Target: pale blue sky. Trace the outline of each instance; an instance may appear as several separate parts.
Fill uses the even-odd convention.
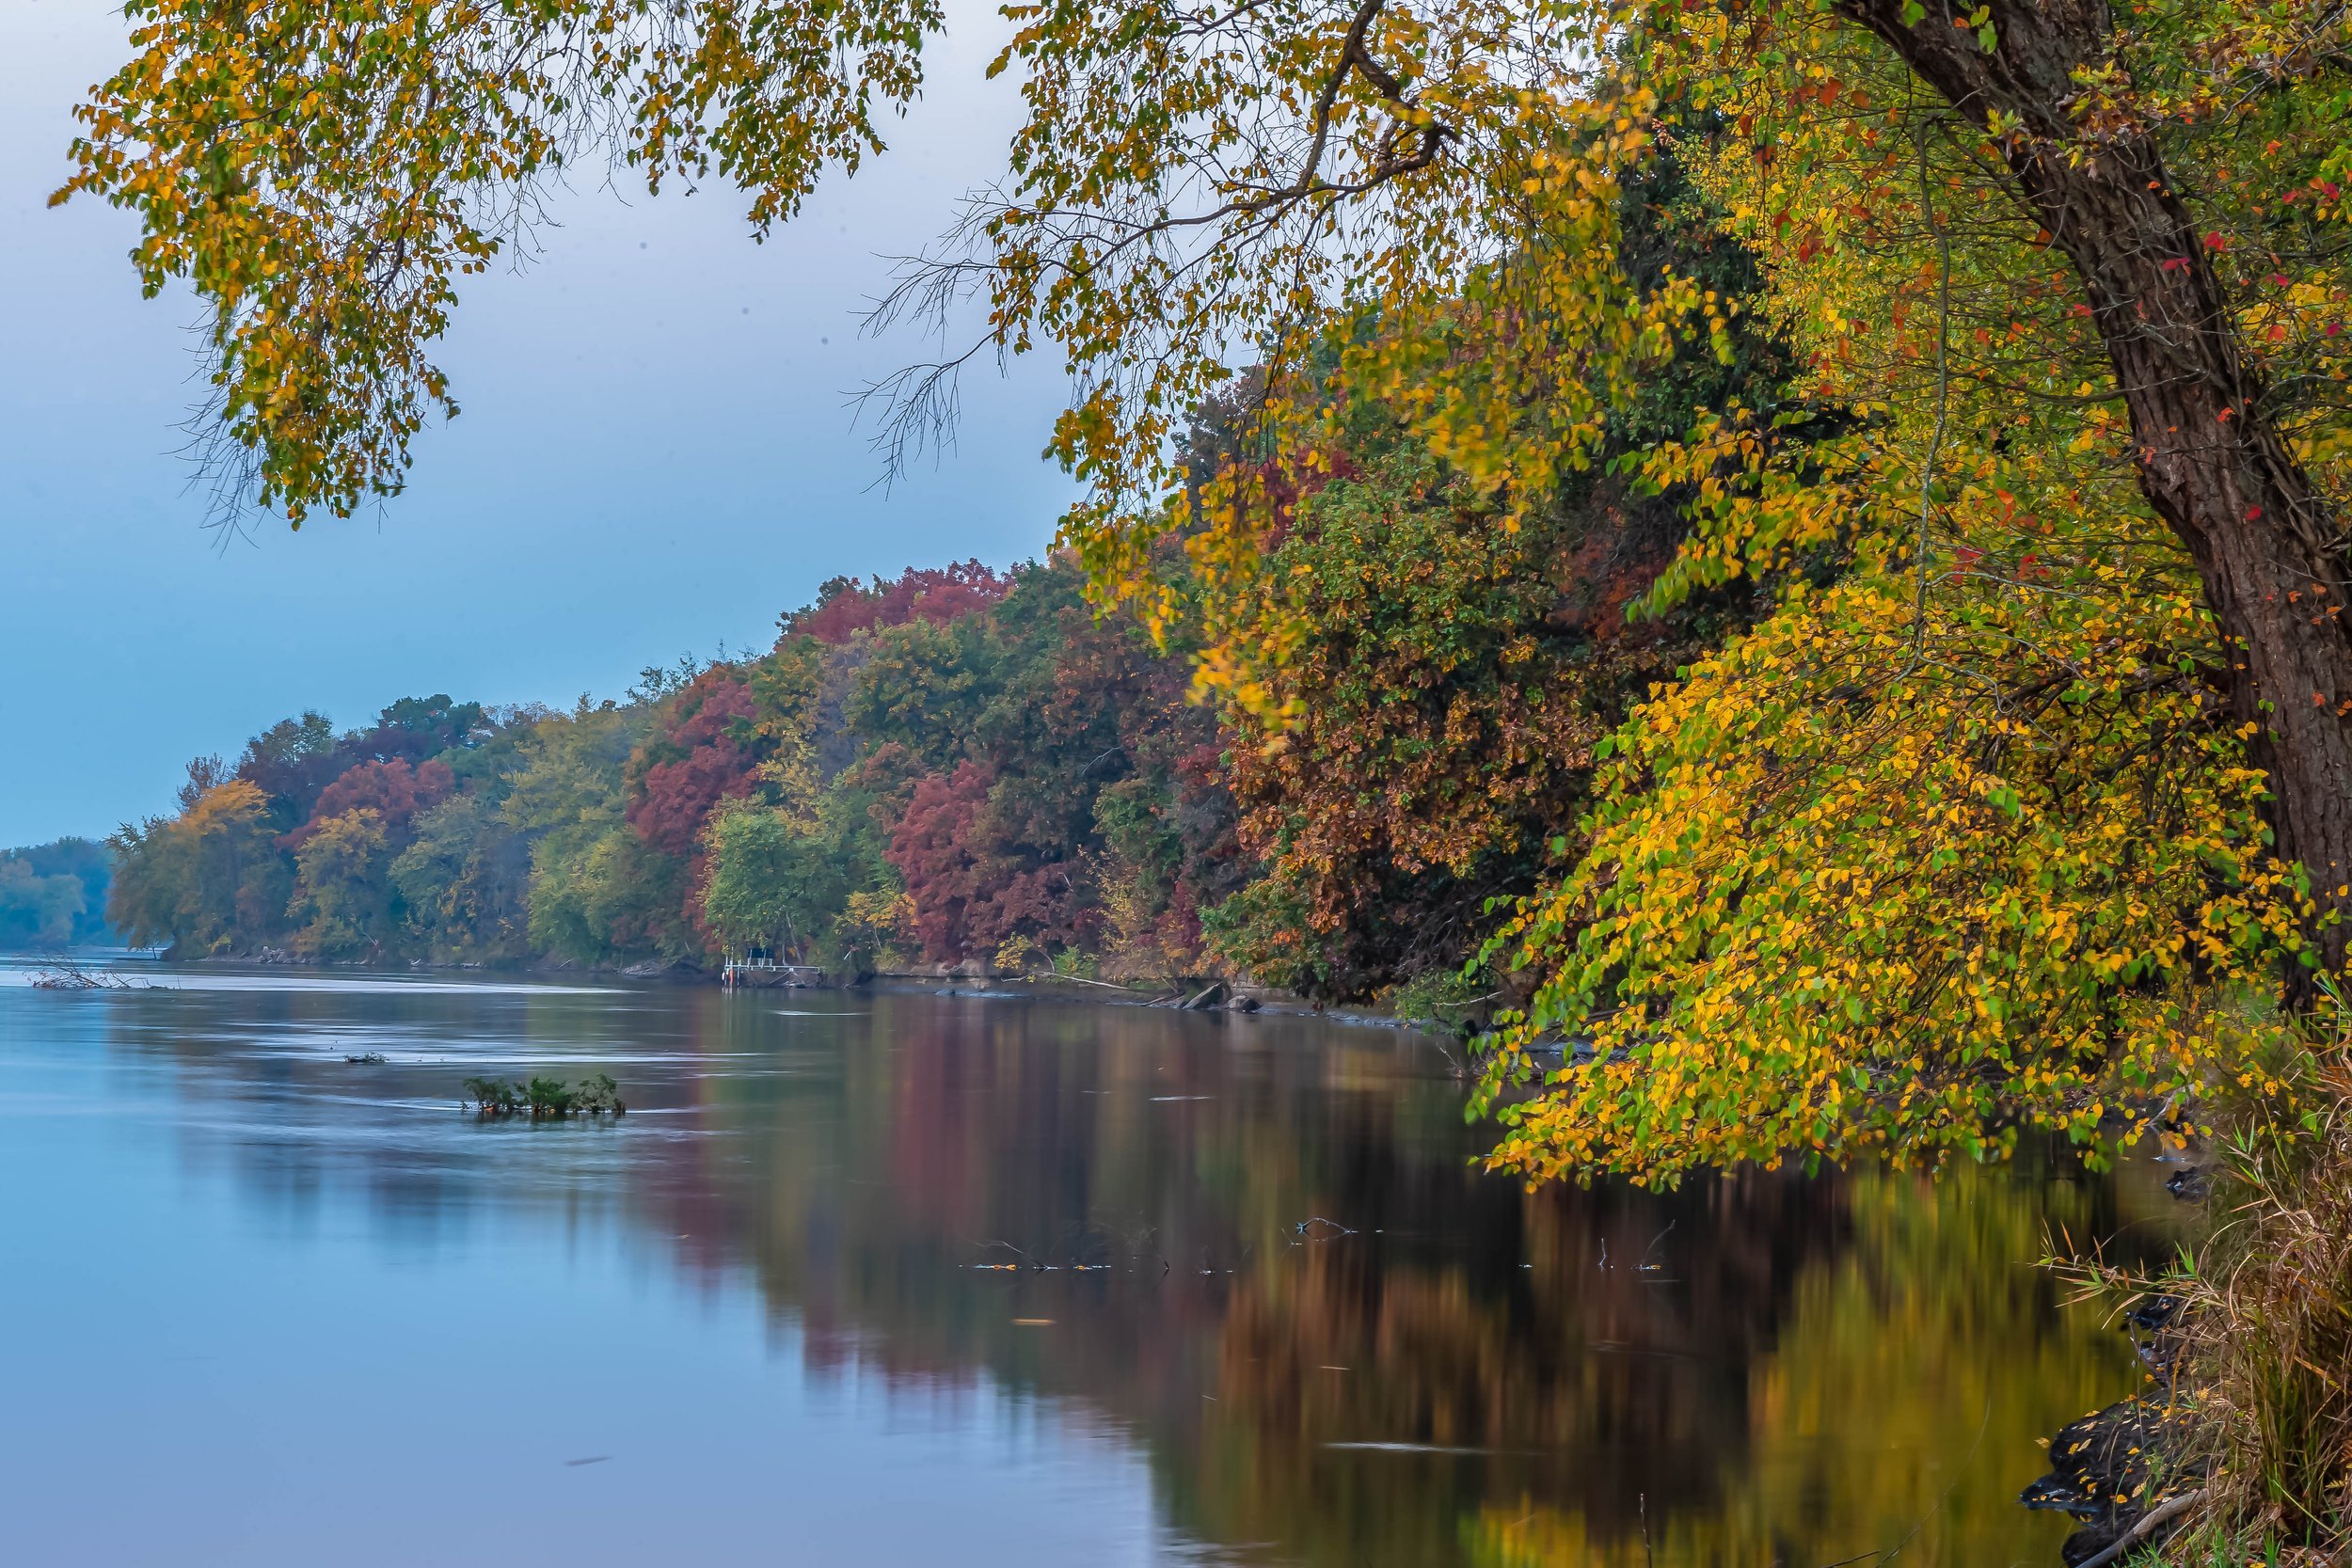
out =
[[[583,182],[526,274],[476,279],[442,353],[465,415],[421,437],[411,489],[379,515],[263,531],[257,547],[216,548],[177,451],[194,369],[187,296],[142,302],[124,256],[135,236],[126,215],[86,202],[49,212],[78,95],[119,56],[120,16],[96,0],[0,0],[0,846],[108,831],[122,818],[165,809],[187,756],[235,751],[253,731],[310,705],[350,725],[399,696],[442,690],[492,703],[617,693],[646,662],[770,640],[774,617],[838,572],[864,575],[974,555],[996,563],[1042,552],[1072,485],[1039,454],[1062,392],[1057,366],[1038,357],[969,383],[960,448],[885,493],[842,394],[922,353],[916,340],[860,341],[856,318],[894,256],[918,247],[946,223],[957,194],[998,169],[1018,101],[980,76],[1003,26],[987,4],[950,3],[967,24],[932,57],[930,93],[882,159],[820,193],[796,225],[754,246],[732,191],[622,198]]]

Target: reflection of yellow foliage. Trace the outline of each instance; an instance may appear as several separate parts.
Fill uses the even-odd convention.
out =
[[[1644,1562],[1640,1541],[1622,1541],[1604,1546],[1588,1537],[1581,1516],[1522,1497],[1517,1505],[1486,1504],[1465,1528],[1464,1549],[1473,1568],[1613,1568]]]
[[[2059,1307],[2051,1277],[2035,1267],[2045,1222],[2082,1230],[2090,1214],[2078,1187],[2058,1187],[2047,1209],[2033,1187],[1972,1169],[1940,1180],[1872,1172],[1851,1185],[1852,1250],[1802,1280],[1781,1341],[1751,1380],[1752,1481],[1728,1491],[1718,1549],[1677,1555],[1675,1561],[1762,1562],[1791,1520],[1804,1519],[1825,1560],[1901,1546],[1904,1561],[1963,1565],[2052,1559],[2065,1522],[2017,1508],[2015,1495],[2044,1467],[2037,1441],[2071,1418],[2130,1391],[2137,1380],[2125,1338],[2104,1325],[2095,1307]]]
[[[2043,1468],[2038,1440],[2065,1420],[2128,1392],[2137,1378],[2123,1337],[2104,1326],[2095,1308],[2058,1307],[2049,1275],[2034,1267],[2045,1224],[2083,1230],[2097,1218],[2078,1185],[2045,1189],[1972,1168],[1937,1180],[1868,1172],[1847,1184],[1851,1246],[1818,1259],[1796,1282],[1784,1323],[1747,1378],[1745,1433],[1723,1446],[1718,1498],[1700,1508],[1617,1497],[1610,1529],[1548,1497],[1484,1505],[1465,1526],[1465,1553],[1481,1568],[1575,1568],[1667,1563],[1682,1568],[1738,1568],[1900,1551],[1901,1560],[1951,1567],[2052,1560],[2066,1522],[2015,1506],[2016,1492]]]

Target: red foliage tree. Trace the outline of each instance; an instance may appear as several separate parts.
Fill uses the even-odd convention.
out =
[[[633,785],[626,811],[627,819],[643,838],[669,854],[692,855],[709,813],[723,800],[750,793],[757,762],[752,731],[755,703],[748,684],[732,669],[714,669],[697,677],[676,699],[675,707],[632,760]]]
[[[927,958],[943,962],[989,954],[1017,934],[1050,943],[1074,941],[1081,911],[1078,883],[1070,865],[1057,863],[1035,863],[1008,850],[989,802],[995,773],[987,764],[966,760],[949,773],[930,773],[919,779],[893,831],[887,854],[914,906],[914,924]]]
[[[968,946],[967,914],[987,879],[975,830],[993,780],[991,769],[968,760],[947,774],[931,773],[921,778],[891,834],[888,858],[899,873],[915,909],[915,927],[927,957],[940,961],[962,958]]]
[[[781,629],[786,636],[803,635],[832,645],[845,644],[855,632],[918,620],[944,623],[994,605],[1012,588],[1013,575],[1001,574],[974,559],[942,568],[909,568],[894,582],[877,577],[868,588],[847,577],[831,579],[820,588],[817,605],[786,615]]]
[[[322,790],[306,823],[281,838],[283,847],[298,851],[324,821],[358,809],[372,809],[379,814],[386,832],[396,837],[404,833],[416,816],[447,799],[456,788],[453,769],[437,759],[412,766],[405,760],[362,762],[344,770]]]

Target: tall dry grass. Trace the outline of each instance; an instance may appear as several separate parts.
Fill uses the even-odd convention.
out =
[[[2290,1094],[2233,1109],[2212,1139],[2212,1231],[2169,1276],[2135,1282],[2144,1300],[2177,1299],[2148,1351],[2166,1414],[2170,1483],[2145,1500],[2175,1499],[2175,1512],[2118,1557],[2212,1568],[2258,1563],[2303,1568],[2352,1564],[2352,1013],[2332,991],[2323,1037],[2303,1037]]]

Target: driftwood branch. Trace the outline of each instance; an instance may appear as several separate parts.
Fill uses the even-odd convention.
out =
[[[2119,1539],[2102,1551],[2079,1564],[2076,1568],[2103,1568],[2118,1560],[2130,1548],[2143,1541],[2160,1526],[2181,1515],[2203,1500],[2205,1494],[2201,1488],[2169,1498],[2145,1513]]]

